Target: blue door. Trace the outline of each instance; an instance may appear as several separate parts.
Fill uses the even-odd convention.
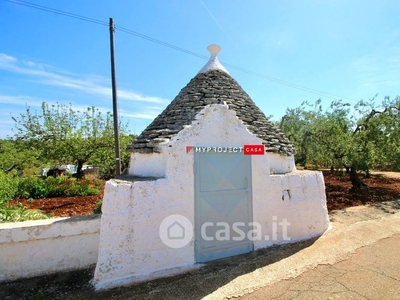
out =
[[[204,262],[249,252],[253,250],[253,242],[248,238],[249,224],[252,220],[251,179],[251,156],[240,153],[201,153],[197,152],[195,155],[195,230],[196,240],[195,244],[196,262]]]

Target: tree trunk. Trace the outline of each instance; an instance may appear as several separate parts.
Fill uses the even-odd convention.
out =
[[[82,172],[83,163],[85,162],[78,160],[77,172],[76,175],[78,179],[82,178],[83,176],[83,170]]]
[[[354,188],[358,188],[362,186],[368,186],[358,177],[357,170],[357,169],[353,164],[350,169],[350,179],[352,183],[353,187]]]

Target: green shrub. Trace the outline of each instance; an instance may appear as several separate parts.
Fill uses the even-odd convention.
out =
[[[100,202],[97,202],[95,208],[93,210],[93,214],[101,214],[102,212],[102,201],[98,201]]]
[[[34,198],[34,199],[47,197],[48,193],[48,189],[46,184],[45,183],[41,178],[34,176],[28,176],[24,177],[19,180],[17,196],[21,198]]]
[[[32,199],[66,196],[82,196],[97,195],[100,191],[102,182],[99,180],[83,179],[77,180],[68,176],[48,177],[45,180],[34,176],[28,176],[23,178],[19,182],[17,196],[23,198],[34,198]]]
[[[46,214],[39,210],[35,209],[29,209],[21,205],[17,206],[0,205],[0,223],[11,222],[19,222],[31,220],[35,220],[46,219],[50,217],[50,215]]]
[[[100,180],[79,179],[81,180],[75,182],[75,184],[71,185],[69,190],[67,190],[66,195],[71,196],[75,195],[80,196],[85,196],[96,195],[100,192],[101,182]]]
[[[96,195],[100,192],[102,185],[102,181],[94,179],[84,179],[77,180],[68,176],[50,177],[44,179],[34,176],[28,176],[21,178],[15,178],[6,175],[0,171],[0,223],[7,222],[17,222],[29,220],[45,219],[51,216],[39,210],[33,209],[29,209],[21,205],[10,206],[9,204],[13,197],[18,197],[28,199],[46,198],[64,196],[81,196]],[[95,213],[101,213],[101,202],[96,205]]]
[[[12,198],[16,195],[18,187],[18,179],[16,179],[12,177],[7,175],[1,170],[0,171],[0,205],[9,203]]]
[[[67,195],[67,190],[71,189],[71,187],[75,184],[76,180],[71,178],[67,176],[63,176],[55,177],[49,176],[51,177],[47,177],[44,181],[47,188],[47,197],[56,197],[63,196]]]

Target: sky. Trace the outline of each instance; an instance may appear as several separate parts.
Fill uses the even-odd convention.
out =
[[[13,137],[15,125],[12,117],[18,117],[28,108],[40,112],[41,103],[71,105],[77,111],[93,106],[104,112],[112,112],[109,18],[113,18],[115,25],[115,54],[118,95],[118,113],[132,134],[140,134],[207,62],[209,56],[207,45],[218,44],[222,49],[217,58],[266,115],[276,121],[283,117],[287,108],[296,108],[304,101],[314,102],[320,98],[324,107],[339,99],[352,104],[377,96],[378,103],[386,96],[394,98],[400,94],[400,2],[396,0],[330,0],[289,0],[281,1],[259,0],[118,0],[28,0],[0,0],[0,138]]]

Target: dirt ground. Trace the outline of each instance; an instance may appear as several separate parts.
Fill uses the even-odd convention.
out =
[[[326,189],[326,192],[328,211],[336,210],[356,206],[392,200],[400,197],[400,172],[372,172],[370,179],[360,175],[360,177],[367,186],[356,189],[353,189],[349,178],[349,174],[340,175],[323,170]]]
[[[98,202],[102,201],[104,190],[104,183],[103,185],[101,191],[98,195],[90,196],[79,196],[65,197],[47,198],[35,199],[30,201],[23,199],[14,199],[11,203],[11,205],[16,205],[21,204],[29,208],[34,209],[38,209],[46,213],[50,214],[54,217],[62,217],[83,216],[92,214]]]
[[[360,178],[369,186],[353,190],[349,178],[349,174],[339,174],[324,170],[323,171],[326,189],[327,205],[329,211],[341,209],[356,206],[391,200],[400,198],[400,172],[372,172],[371,178]],[[86,196],[49,198],[37,199],[29,202],[25,200],[17,200],[22,204],[30,208],[37,208],[56,217],[82,216],[92,214],[97,202],[101,201],[103,197],[104,185],[102,191],[99,195],[93,196]],[[14,205],[17,201],[13,201]]]

